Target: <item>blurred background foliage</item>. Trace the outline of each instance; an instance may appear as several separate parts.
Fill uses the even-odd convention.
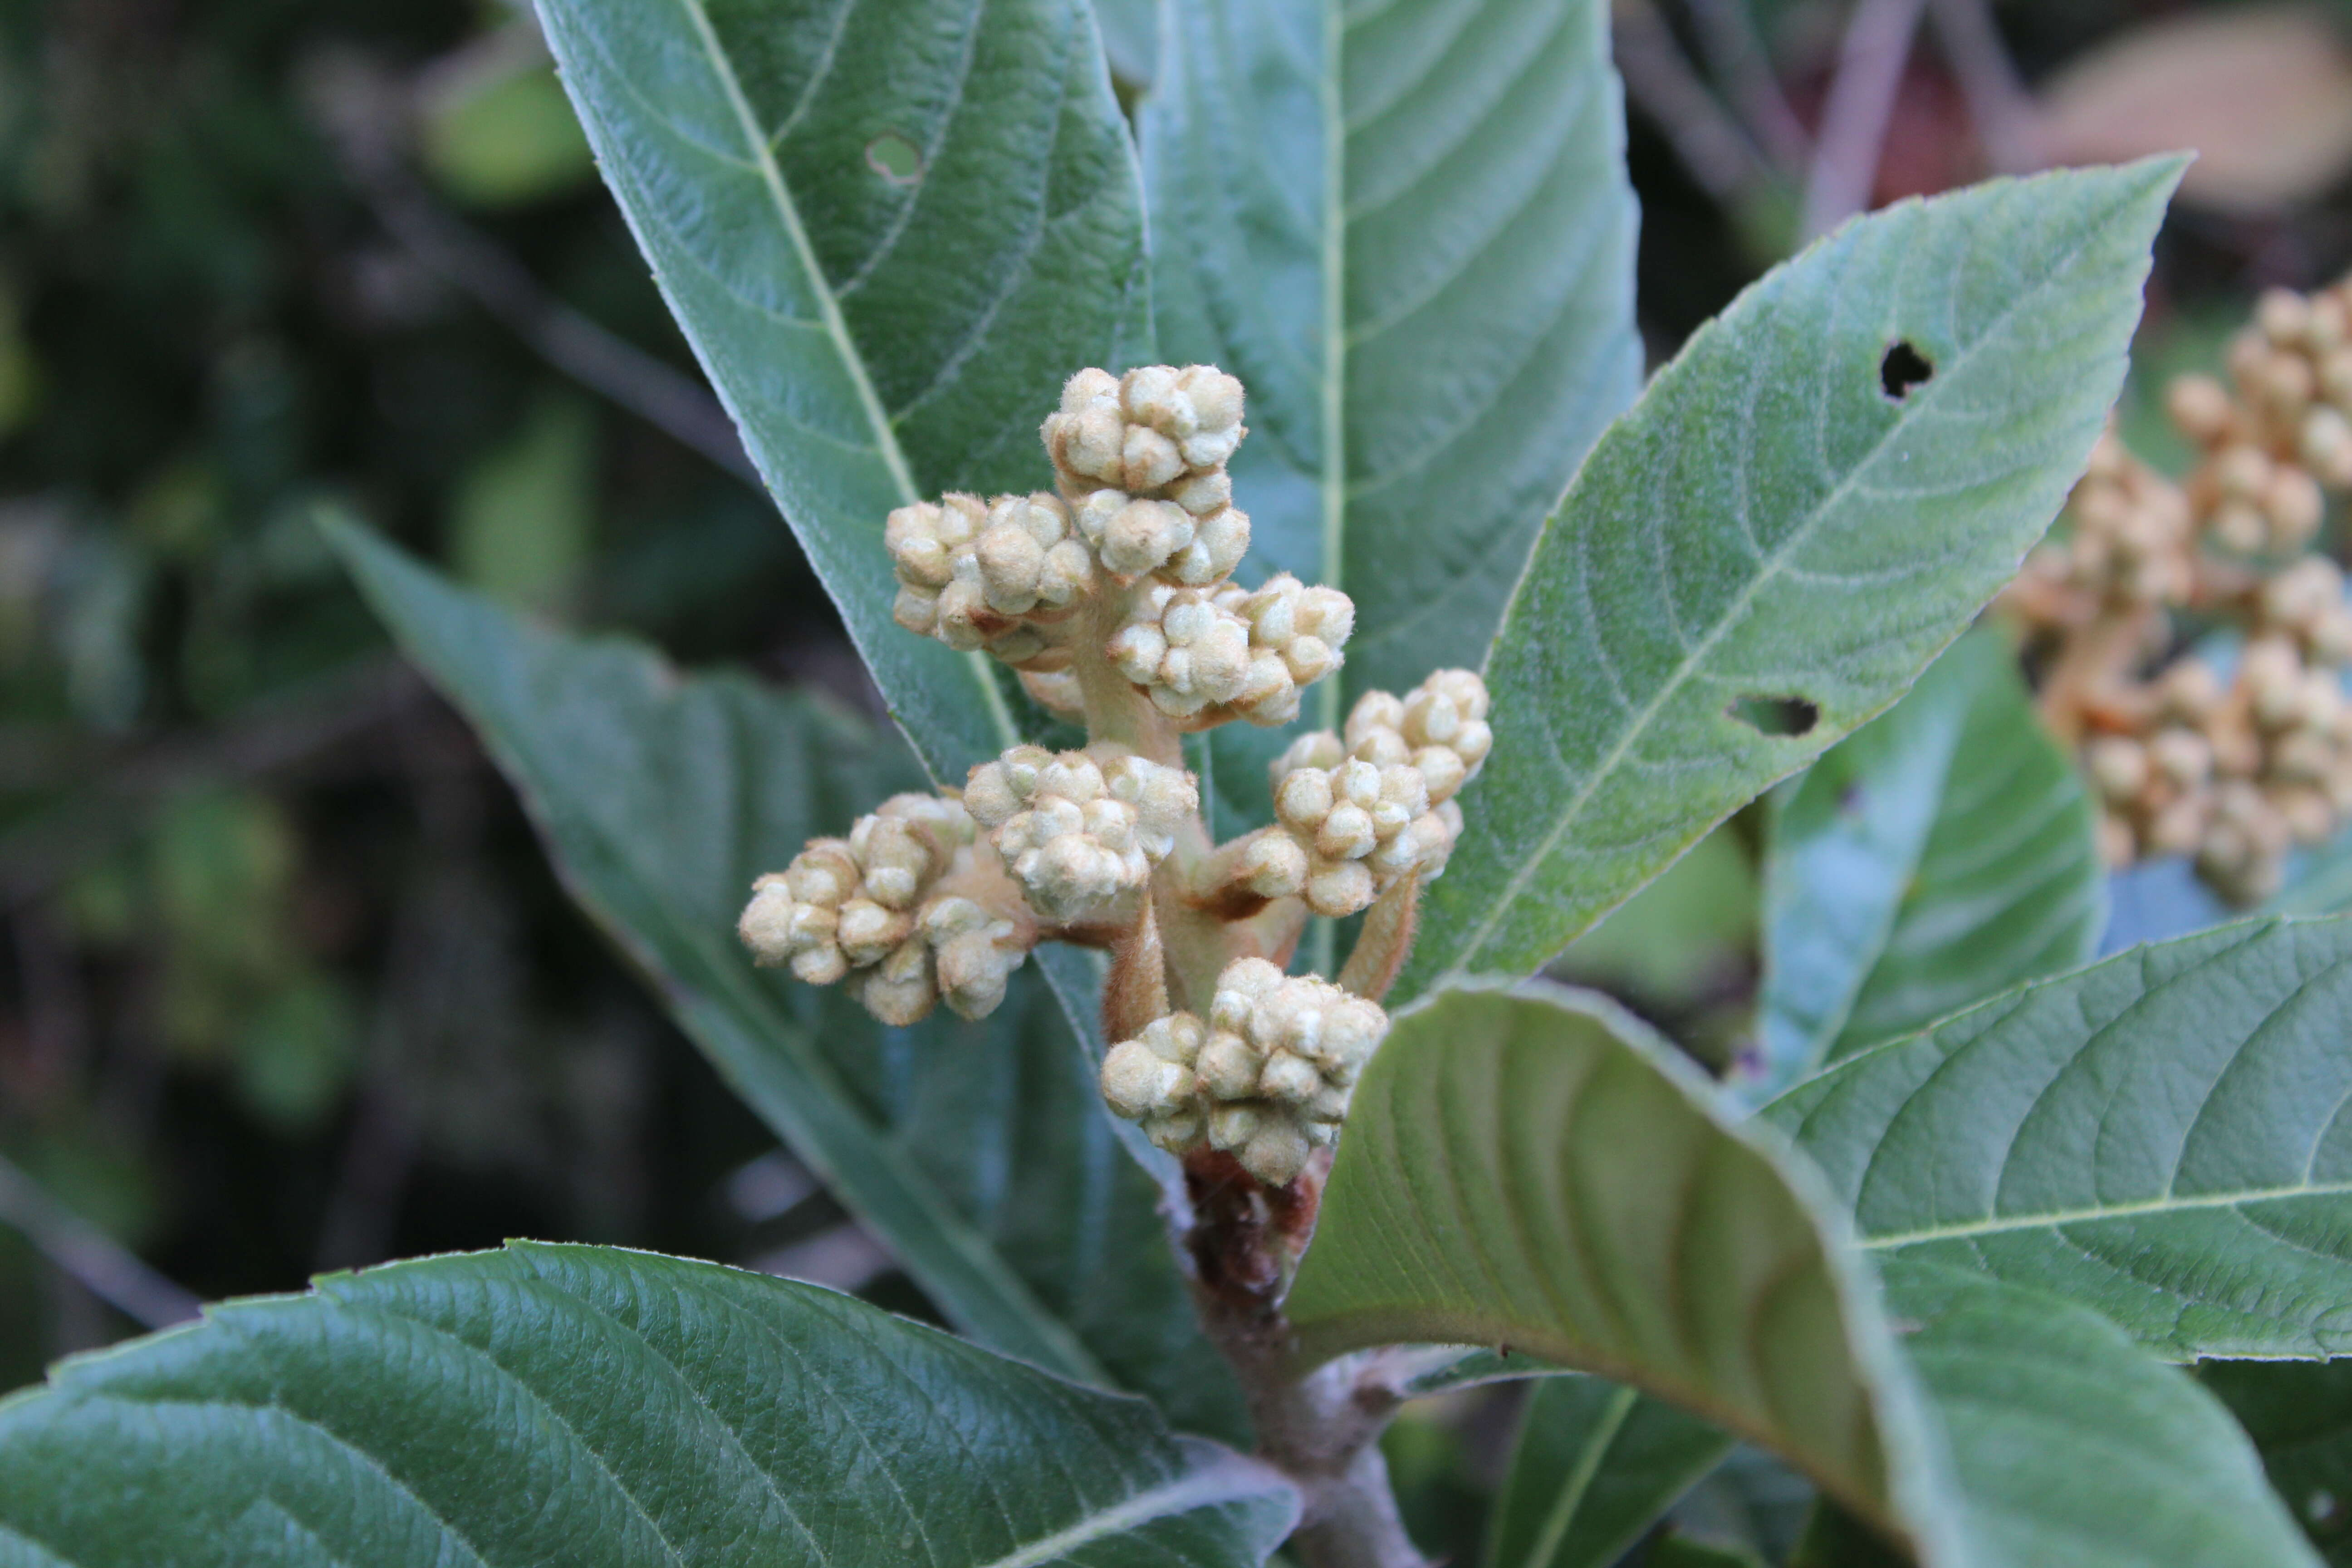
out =
[[[527,1235],[635,1244],[803,1274],[920,1310],[876,1250],[728,1094],[557,888],[517,806],[463,727],[400,666],[312,527],[321,506],[349,508],[503,601],[563,622],[637,630],[685,662],[730,661],[873,705],[835,619],[701,384],[596,174],[527,13],[455,0],[0,0],[0,1391],[204,1298],[298,1288],[312,1271]],[[1855,208],[2014,170],[2196,144],[2203,153],[2162,244],[2139,355],[2144,381],[2213,364],[2258,289],[2324,283],[2352,265],[2352,5],[2030,0],[1623,0],[1615,6],[1642,200],[1642,325],[1661,357],[1770,262]],[[1559,972],[1612,989],[1713,1063],[1742,1048],[1755,990],[1757,813],[1751,810],[1571,951]],[[1460,1553],[1508,1441],[1508,1405],[1463,1395],[1400,1425],[1391,1447],[1419,1530]],[[1150,6],[1103,5],[1112,59],[1129,102],[1150,89]],[[1719,1514],[1771,1509],[1786,1479],[1726,1472],[1684,1509],[1693,1540]],[[2144,393],[2122,415],[2143,453],[2179,457]]]

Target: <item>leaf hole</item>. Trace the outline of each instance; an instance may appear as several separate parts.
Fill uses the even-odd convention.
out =
[[[1883,392],[1890,401],[1903,402],[1914,388],[1929,381],[1935,373],[1933,363],[1907,340],[1898,340],[1887,348],[1882,359],[1880,375]]]
[[[920,150],[908,138],[896,132],[887,132],[870,142],[865,149],[865,158],[868,166],[888,183],[897,185],[912,185],[922,177],[923,166]]]
[[[1801,697],[1746,696],[1735,700],[1727,710],[1728,715],[1761,734],[1775,737],[1794,737],[1808,734],[1817,723],[1821,713],[1816,704]]]

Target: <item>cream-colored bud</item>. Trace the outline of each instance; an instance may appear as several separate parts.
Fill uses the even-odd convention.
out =
[[[1297,897],[1304,891],[1309,873],[1309,859],[1305,849],[1286,834],[1267,832],[1254,837],[1241,858],[1240,879],[1252,892],[1265,898]]]
[[[1414,753],[1412,762],[1423,779],[1427,795],[1433,803],[1450,799],[1461,787],[1467,776],[1467,767],[1458,753],[1450,747],[1431,746]]]
[[[851,965],[861,967],[880,962],[885,956],[908,940],[913,929],[913,917],[903,910],[889,908],[870,899],[853,899],[841,907],[835,939]]]
[[[2225,496],[2247,501],[2259,501],[2274,473],[2271,460],[2259,447],[2242,442],[2222,448],[2214,458],[2213,479]]]
[[[1284,1186],[1296,1179],[1304,1169],[1313,1144],[1296,1121],[1283,1119],[1265,1122],[1236,1151],[1236,1158],[1251,1174],[1270,1186]]]
[[[1344,738],[1350,752],[1369,734],[1377,730],[1402,732],[1404,721],[1404,705],[1402,700],[1387,692],[1370,691],[1364,694],[1350,710],[1343,730]]]
[[[2209,375],[2190,374],[2176,377],[2167,389],[2167,408],[2175,426],[2190,440],[2200,445],[2211,445],[2226,436],[2232,418],[2233,405],[2228,393],[2219,380]]]
[[[1326,859],[1356,859],[1370,852],[1377,841],[1369,811],[1349,801],[1335,806],[1318,829],[1315,844],[1316,853]]]
[[[1059,467],[1080,479],[1115,486],[1123,480],[1126,426],[1116,408],[1097,405],[1064,418],[1049,439],[1049,453]]]
[[[1172,483],[1185,473],[1187,463],[1175,440],[1145,426],[1130,424],[1124,431],[1121,470],[1122,487],[1132,494],[1150,493]]]
[[[1241,381],[1212,365],[1191,365],[1179,372],[1178,384],[1194,408],[1199,429],[1213,431],[1229,430],[1238,426],[1244,412],[1244,389]]]
[[[1024,614],[1035,606],[1045,563],[1045,549],[1028,531],[1015,526],[993,526],[981,535],[976,550],[984,596],[991,608],[1004,614]]]
[[[2137,742],[2122,736],[2105,735],[2093,738],[2084,747],[2085,766],[2100,794],[2111,801],[2125,802],[2136,797],[2145,786],[2149,772],[2148,752]]]
[[[1305,769],[1328,769],[1337,766],[1349,753],[1339,735],[1325,731],[1300,735],[1269,767],[1270,783],[1278,789],[1283,780],[1294,773]]]
[[[1104,1058],[1099,1078],[1104,1097],[1117,1114],[1136,1121],[1176,1105],[1189,1087],[1189,1076],[1183,1068],[1161,1058],[1141,1040],[1130,1040],[1112,1047]]]
[[[2165,710],[2174,717],[2193,724],[2201,722],[2218,708],[2223,697],[2223,684],[2210,664],[2193,658],[2185,658],[2173,664],[2158,680],[2158,692]]]
[[[1163,1059],[1187,1068],[1192,1066],[1207,1039],[1207,1031],[1200,1019],[1190,1013],[1177,1013],[1156,1020],[1147,1026],[1140,1037],[1146,1046]]]
[[[2314,537],[2325,514],[2325,498],[2315,479],[2302,468],[2282,466],[2274,472],[2263,493],[2263,508],[2273,524],[2272,545],[2274,549],[2300,548]]]
[[[1180,374],[1173,366],[1153,365],[1131,369],[1119,383],[1118,398],[1127,416],[1174,437],[1190,436],[1199,427],[1198,416],[1191,397],[1180,385]]]
[[[2211,775],[2213,760],[2211,745],[2200,732],[2186,728],[2168,728],[2159,731],[2147,745],[2147,757],[2156,771],[2177,787],[2189,788],[2201,784]]]
[[[2336,812],[2323,790],[2308,784],[2285,786],[2273,793],[2273,801],[2294,842],[2307,847],[2315,846],[2332,837],[2338,825]]]
[[[1310,877],[1306,891],[1307,900],[1315,912],[1335,918],[1356,913],[1370,906],[1377,892],[1372,870],[1361,862],[1351,860],[1318,865]]]
[[[2228,550],[2242,554],[2256,554],[2267,548],[2269,541],[2269,522],[2263,511],[2249,500],[2231,498],[2214,509],[2208,525],[2214,540]]]
[[[1201,1089],[1215,1100],[1229,1101],[1242,1100],[1255,1092],[1263,1058],[1243,1036],[1221,1030],[1211,1035],[1200,1053],[1194,1068]]]
[[[881,1022],[893,1026],[908,1026],[927,1016],[938,999],[930,949],[919,937],[910,938],[867,972],[858,993],[861,1005]]]
[[[2306,412],[2298,437],[2298,452],[2304,463],[2323,484],[2338,489],[2352,489],[2352,420],[2336,406],[2321,405]]]
[[[1314,832],[1329,814],[1334,803],[1333,781],[1329,770],[1310,767],[1288,773],[1278,784],[1276,795],[1276,812],[1285,825],[1303,832]]]
[[[740,940],[751,950],[756,963],[766,965],[782,963],[805,944],[795,942],[791,925],[797,904],[782,878],[771,875],[758,879],[753,897],[740,917],[738,930]]]
[[[2256,302],[2255,323],[2271,343],[2282,348],[2299,346],[2310,328],[2312,318],[2310,303],[2304,296],[2284,288],[2273,288],[2264,290]]]
[[[1258,1077],[1257,1092],[1268,1098],[1302,1105],[1314,1099],[1323,1087],[1323,1078],[1314,1062],[1285,1051],[1278,1051],[1268,1058]]]

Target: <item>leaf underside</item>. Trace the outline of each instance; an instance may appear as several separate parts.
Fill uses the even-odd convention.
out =
[[[1445,876],[1432,887],[1413,959],[1394,994],[1413,996],[1450,973],[1528,973],[1658,872],[1717,822],[1894,700],[2015,570],[2078,474],[2121,381],[2153,235],[2180,164],[2167,161],[1993,184],[1861,218],[1760,281],[1695,337],[1596,447],[1542,534],[1504,620],[1488,668],[1496,742],[1481,779],[1463,795],[1468,827]],[[1934,368],[1929,379],[1889,396],[1881,366],[1895,345],[1907,343]]]
[[[1886,1327],[1795,1178],[1763,1144],[1717,1116],[1709,1095],[1636,1023],[1599,999],[1548,988],[1521,994],[1482,989],[1447,991],[1399,1018],[1358,1087],[1311,1247],[1285,1308],[1308,1356],[1390,1342],[1504,1345],[1654,1392],[1781,1454],[1858,1509],[1935,1535],[1905,1423],[1915,1418]]]
[[[2014,991],[1915,1037],[1870,1050],[1784,1096],[1761,1114],[1788,1131],[1852,1207],[1864,1245],[1883,1254],[1934,1261],[2061,1296],[2097,1310],[2161,1356],[2331,1356],[2352,1347],[2352,1054],[2344,1049],[2344,1018],[2352,1016],[2352,920],[2252,921],[2132,951],[2078,973]]]
[[[831,1292],[717,1266],[606,1248],[517,1244],[499,1253],[446,1257],[321,1279],[310,1296],[258,1299],[212,1309],[205,1322],[59,1366],[48,1386],[0,1404],[0,1563],[14,1568],[481,1568],[489,1563],[562,1563],[567,1568],[746,1568],[746,1564],[1032,1563],[1256,1565],[1291,1527],[1297,1502],[1278,1475],[1212,1444],[1175,1438],[1143,1403],[1079,1388]]]

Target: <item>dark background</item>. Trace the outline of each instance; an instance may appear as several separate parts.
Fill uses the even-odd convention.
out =
[[[569,624],[636,631],[688,662],[726,660],[868,700],[830,608],[779,518],[752,489],[592,166],[526,18],[500,5],[422,0],[0,0],[0,1392],[35,1379],[49,1359],[119,1338],[200,1298],[297,1289],[315,1271],[527,1236],[617,1242],[762,1266],[908,1300],[875,1250],[731,1099],[557,887],[512,796],[463,727],[394,657],[311,528],[320,504],[352,509],[476,586]],[[2207,154],[2161,244],[2142,365],[2208,365],[2259,287],[2325,283],[2352,266],[2352,80],[2331,11],[2092,0],[1927,4],[1908,54],[1853,53],[1854,9],[1825,0],[1666,0],[1618,7],[1643,207],[1642,324],[1661,355],[1823,216],[1995,172],[2202,141]],[[1638,917],[1602,929],[1571,960],[1706,1052],[1738,1035],[1751,975],[1739,836],[1717,838]],[[1459,1451],[1405,1429],[1391,1455],[1436,1509]],[[1140,79],[1149,52],[1114,25],[1123,71]]]

